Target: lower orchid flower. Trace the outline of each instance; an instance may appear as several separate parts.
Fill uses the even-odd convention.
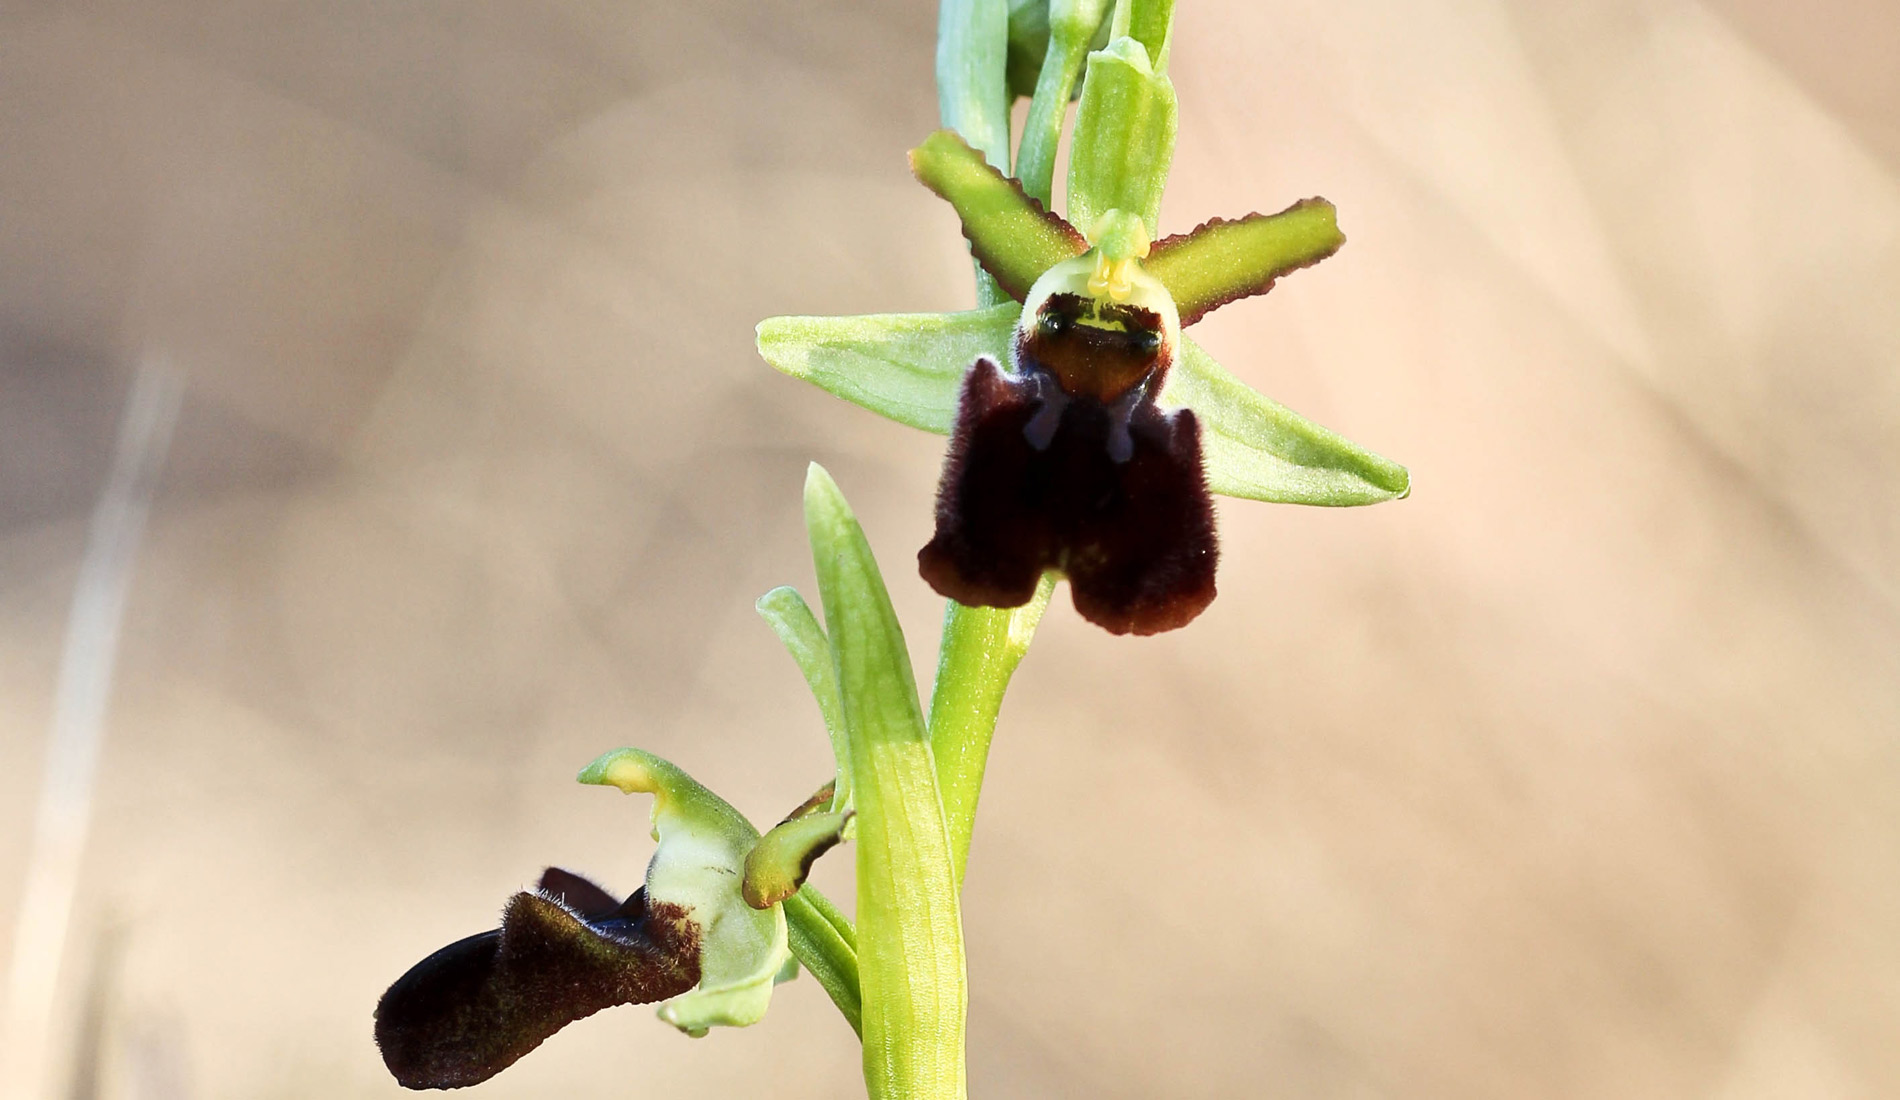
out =
[[[624,749],[603,755],[580,774],[580,781],[654,795],[653,830],[659,845],[647,868],[645,885],[623,901],[584,877],[549,867],[534,891],[517,893],[505,906],[500,928],[465,938],[430,955],[392,984],[377,1006],[375,1034],[385,1062],[400,1084],[412,1088],[456,1088],[480,1083],[509,1066],[568,1024],[615,1005],[660,1002],[659,1018],[693,1036],[714,1026],[746,1026],[764,1015],[774,983],[795,974],[784,913],[778,904],[755,908],[743,897],[747,863],[760,835],[735,809],[668,762],[638,750]]]

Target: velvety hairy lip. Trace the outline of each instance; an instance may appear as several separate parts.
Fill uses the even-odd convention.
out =
[[[642,889],[619,904],[604,889],[573,873],[550,867],[535,892],[519,892],[507,903],[500,928],[465,938],[430,955],[399,978],[382,997],[375,1014],[375,1037],[389,1070],[402,1086],[413,1089],[448,1089],[480,1084],[514,1063],[566,1025],[615,1005],[656,1002],[684,993],[699,981],[700,929],[682,906],[648,902]]]

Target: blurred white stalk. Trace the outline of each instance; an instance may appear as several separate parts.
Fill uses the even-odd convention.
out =
[[[94,786],[126,597],[153,490],[168,446],[184,386],[179,375],[161,362],[146,361],[137,372],[121,420],[108,482],[92,515],[66,633],[40,795],[11,956],[4,1027],[0,1034],[0,1095],[15,1100],[44,1100],[51,1055],[58,977],[89,826]]]

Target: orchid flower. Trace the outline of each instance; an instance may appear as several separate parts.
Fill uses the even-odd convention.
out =
[[[1165,76],[1166,24],[1157,42],[1122,33],[1090,57],[1078,111],[1069,185],[1071,219],[1055,216],[1021,181],[1007,177],[952,131],[938,131],[910,154],[915,177],[954,206],[977,263],[1012,302],[960,313],[771,318],[758,327],[759,352],[775,368],[901,423],[952,436],[937,504],[937,533],[920,554],[921,573],[940,593],[967,605],[1008,608],[1029,603],[1045,570],[1067,575],[1078,613],[1115,633],[1151,633],[1184,625],[1213,599],[1215,550],[1210,492],[1263,501],[1341,506],[1380,503],[1409,493],[1408,472],[1260,395],[1226,371],[1180,331],[1223,304],[1269,291],[1279,277],[1332,255],[1344,243],[1331,203],[1307,198],[1274,215],[1210,220],[1187,234],[1151,239],[1173,143],[1173,90]]]

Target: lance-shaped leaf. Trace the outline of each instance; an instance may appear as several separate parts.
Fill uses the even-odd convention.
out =
[[[805,483],[806,520],[833,654],[846,707],[857,808],[858,958],[864,1010],[863,1027],[865,1079],[873,1100],[964,1094],[964,955],[952,854],[931,753],[902,632],[862,530],[830,476],[814,464]]]
[[[1155,242],[1143,266],[1165,286],[1175,300],[1182,326],[1190,325],[1214,309],[1241,298],[1266,293],[1280,276],[1323,260],[1338,250],[1346,240],[1337,227],[1335,208],[1322,198],[1306,199],[1274,215],[1253,214],[1233,222],[1215,218],[1186,234],[1177,234]]]
[[[837,768],[836,777],[821,802],[793,812],[794,819],[823,806],[844,811],[851,803],[849,756],[842,703],[827,638],[808,605],[795,589],[783,585],[768,592],[757,601],[755,608],[774,630],[803,673],[818,705],[831,741]]]
[[[952,131],[940,129],[909,154],[913,174],[932,191],[949,201],[958,213],[964,233],[978,262],[1012,298],[1021,301],[1041,274],[1055,264],[1086,252],[1088,243],[1076,229],[1027,194],[1016,180],[1004,176]]]
[[[986,310],[947,314],[772,318],[760,325],[760,351],[771,364],[849,401],[913,427],[946,435],[955,418],[958,393],[966,370],[980,355],[1006,362],[1018,309],[1006,304]],[[1406,468],[1360,447],[1250,388],[1186,338],[1160,399],[1163,405],[1193,407],[1202,424],[1204,458],[1212,493],[1269,502],[1337,506],[1370,504],[1405,496],[1410,490]],[[943,334],[944,344],[935,343],[932,334]]]
[[[703,1035],[712,1026],[747,1026],[764,1016],[774,986],[790,958],[784,913],[776,907],[761,912],[747,905],[741,891],[745,861],[760,836],[739,812],[668,761],[630,747],[602,755],[579,775],[581,782],[653,794],[653,834],[660,844],[648,866],[646,888],[648,900],[684,907],[703,931],[700,944],[700,977],[696,987],[660,1005],[659,1018],[691,1035]]]

